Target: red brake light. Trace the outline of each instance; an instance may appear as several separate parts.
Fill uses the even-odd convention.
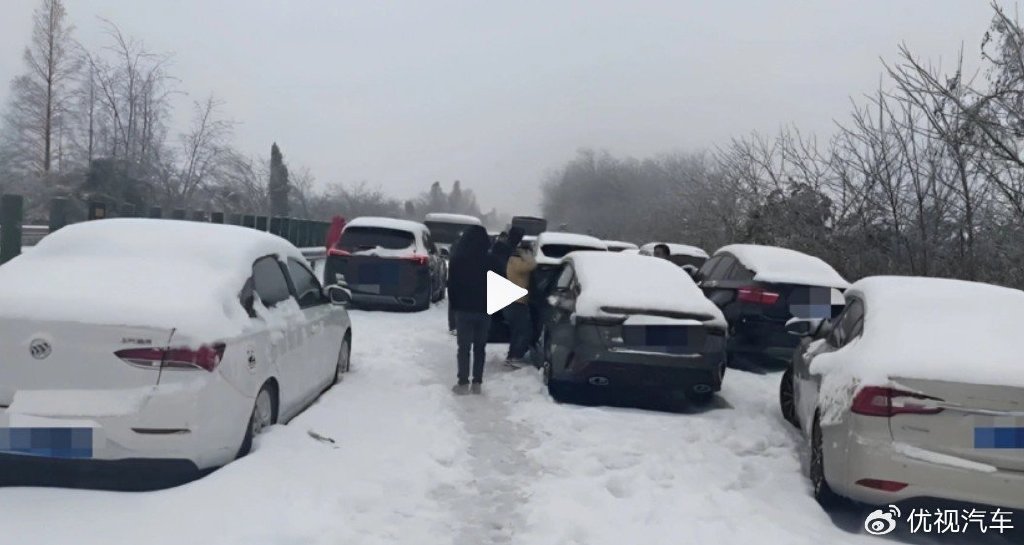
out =
[[[927,401],[942,401],[941,399],[885,387],[869,386],[861,389],[853,399],[851,409],[853,413],[870,416],[891,417],[900,414],[938,414],[944,409]]]
[[[212,373],[219,364],[223,356],[226,346],[221,343],[210,346],[202,346],[196,349],[184,348],[140,348],[126,349],[115,352],[115,356],[130,364],[140,367],[158,369],[162,367],[188,369],[202,369]]]
[[[428,264],[429,260],[428,256],[422,255],[415,255],[405,258],[412,261],[417,265],[424,266]]]
[[[350,252],[337,248],[332,248],[328,251],[328,255],[333,256],[351,256]]]
[[[908,483],[875,479],[861,479],[855,482],[856,484],[865,487],[890,492],[897,492],[907,487]]]
[[[750,287],[738,288],[738,300],[742,302],[770,305],[776,303],[780,297],[779,293],[768,291],[760,287],[754,286]]]

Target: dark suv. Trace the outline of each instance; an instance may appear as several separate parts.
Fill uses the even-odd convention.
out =
[[[786,322],[793,318],[829,318],[839,313],[843,306],[841,292],[850,285],[832,267],[818,258],[784,248],[752,245],[731,245],[718,250],[698,271],[695,278],[707,297],[720,308],[729,324],[729,366],[743,368],[787,365],[800,340],[786,332]]]

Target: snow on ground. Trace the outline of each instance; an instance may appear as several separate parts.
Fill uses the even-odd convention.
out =
[[[483,396],[455,397],[448,391],[455,378],[454,341],[445,331],[446,308],[442,305],[420,314],[353,311],[354,349],[353,372],[289,425],[272,427],[249,456],[197,482],[166,491],[133,493],[21,488],[0,489],[0,543],[97,545],[111,543],[247,545],[338,544],[481,545],[662,544],[699,543],[775,545],[884,543],[878,539],[841,530],[814,502],[801,466],[799,439],[781,420],[775,402],[778,375],[759,376],[729,370],[721,397],[711,409],[685,414],[556,404],[547,396],[535,369],[508,371],[499,363],[505,346],[491,347]],[[312,439],[310,432],[335,439],[336,445]]]

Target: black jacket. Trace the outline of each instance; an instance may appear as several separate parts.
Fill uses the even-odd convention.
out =
[[[504,241],[495,242],[490,251],[490,257],[493,263],[496,268],[496,272],[503,277],[507,277],[507,264],[515,250],[510,244]]]
[[[454,311],[486,313],[486,275],[488,271],[498,272],[496,262],[488,250],[488,240],[486,232],[482,227],[472,226],[464,232],[453,248],[449,269],[448,293],[450,306]]]

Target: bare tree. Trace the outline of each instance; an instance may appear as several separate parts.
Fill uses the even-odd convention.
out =
[[[71,95],[70,85],[78,67],[71,36],[73,28],[67,21],[67,14],[62,0],[43,0],[33,15],[33,28],[30,43],[22,55],[27,69],[26,73],[15,78],[11,85],[12,98],[4,118],[4,145],[15,167],[25,172],[47,174],[53,170],[55,151],[61,147],[60,137],[65,134],[64,122]],[[63,168],[62,157],[57,155],[57,171]]]

